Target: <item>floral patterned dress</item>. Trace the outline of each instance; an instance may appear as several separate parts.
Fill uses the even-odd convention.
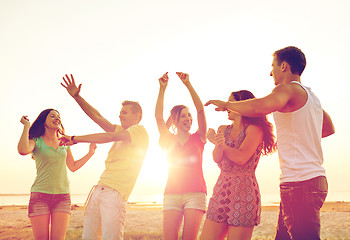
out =
[[[230,225],[244,227],[252,227],[258,225],[260,222],[261,208],[261,200],[259,188],[255,175],[255,171],[262,151],[262,144],[260,144],[248,162],[241,166],[231,161],[224,156],[218,164],[221,170],[218,180],[214,188],[213,195],[209,202],[207,214],[207,218],[219,223],[226,223]],[[225,143],[230,147],[238,149],[246,137],[246,127],[241,131],[237,139],[230,141],[229,138],[233,125],[229,125],[225,130]]]

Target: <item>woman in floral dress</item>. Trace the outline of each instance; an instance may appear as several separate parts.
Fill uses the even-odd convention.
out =
[[[233,121],[232,125],[223,125],[219,127],[217,134],[213,129],[209,129],[208,134],[208,140],[215,144],[213,155],[214,160],[220,168],[221,172],[213,191],[213,195],[209,202],[207,216],[201,236],[201,240],[214,239],[224,239],[227,235],[227,239],[251,239],[253,228],[260,223],[261,201],[259,187],[255,175],[255,171],[259,161],[260,156],[272,153],[276,148],[272,125],[265,117],[253,118],[244,117],[232,111],[227,110],[229,120]],[[243,91],[233,92],[230,96],[229,101],[239,101],[254,98],[254,95],[250,91],[242,90]]]

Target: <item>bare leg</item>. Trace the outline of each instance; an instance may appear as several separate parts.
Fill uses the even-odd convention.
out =
[[[243,227],[229,226],[228,231],[227,240],[250,240],[252,236],[253,230],[254,227]]]
[[[42,215],[31,217],[30,218],[32,229],[34,237],[35,240],[48,240],[49,238],[49,231],[50,215],[48,214],[46,215]]]
[[[173,210],[165,210],[163,213],[163,239],[166,240],[178,240],[179,236],[179,232],[183,216],[183,214],[181,211]]]
[[[65,238],[67,227],[69,222],[70,214],[69,214],[65,212],[53,212],[51,216],[51,240],[64,240]]]
[[[200,239],[203,240],[221,240],[225,239],[226,236],[228,231],[228,225],[225,223],[219,223],[211,220],[207,218],[205,221],[202,231]]]
[[[190,208],[184,210],[184,222],[182,238],[184,240],[193,240],[197,239],[197,234],[198,234],[202,219],[203,215],[204,215],[204,211],[196,209],[192,209]]]

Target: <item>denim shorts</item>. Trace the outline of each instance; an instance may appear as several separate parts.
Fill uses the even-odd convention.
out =
[[[163,204],[163,211],[168,210],[175,210],[183,212],[185,208],[186,209],[189,208],[194,209],[201,210],[205,212],[206,210],[206,193],[202,192],[189,192],[191,193],[173,194],[166,194],[164,195]]]
[[[48,215],[53,213],[51,212],[64,212],[70,214],[71,214],[71,201],[70,194],[50,194],[38,192],[31,192],[28,210],[28,216],[31,217],[42,215]]]

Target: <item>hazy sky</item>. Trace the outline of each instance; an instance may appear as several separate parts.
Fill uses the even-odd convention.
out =
[[[0,100],[1,124],[0,193],[28,193],[35,177],[35,162],[28,156],[19,156],[16,147],[24,125],[19,122],[22,115],[27,115],[32,123],[41,111],[47,108],[54,108],[59,111],[67,134],[74,135],[102,132],[100,128],[87,117],[60,84],[63,74],[74,74],[77,83],[82,83],[81,95],[106,118],[113,123],[119,123],[118,117],[122,100],[138,100],[145,111],[142,123],[150,134],[150,147],[131,199],[144,194],[162,194],[167,175],[165,154],[158,147],[158,134],[154,117],[154,109],[159,87],[158,79],[164,72],[169,72],[170,80],[165,98],[165,117],[167,117],[172,106],[176,104],[187,104],[195,116],[195,111],[188,92],[175,74],[176,70],[189,73],[191,82],[204,103],[211,99],[227,99],[230,92],[243,89],[251,90],[258,98],[271,92],[274,86],[272,77],[270,77],[272,54],[275,50],[291,45],[301,48],[307,56],[307,66],[301,81],[319,96],[323,107],[332,117],[337,134],[323,140],[323,147],[330,192],[350,191],[349,155],[346,149],[350,132],[348,125],[349,119],[349,98],[350,83],[348,74],[350,50],[350,2],[346,0],[318,1],[297,0],[293,1],[269,0],[226,1],[186,0],[171,1],[159,0],[137,1],[133,0],[117,1],[108,0],[100,1],[36,1],[0,0]],[[96,184],[104,168],[104,164],[110,144],[98,145],[95,156],[81,169],[74,173],[69,173],[72,193],[87,193],[92,185]],[[262,157],[256,172],[262,195],[278,192],[279,165],[277,153],[270,157]],[[211,157],[212,144],[208,143],[205,148],[203,167],[210,195],[219,172]],[[229,124],[226,113],[216,113],[213,107],[206,107],[208,127],[216,128],[222,124]],[[88,144],[79,144],[72,147],[73,156],[78,159],[88,151]]]

